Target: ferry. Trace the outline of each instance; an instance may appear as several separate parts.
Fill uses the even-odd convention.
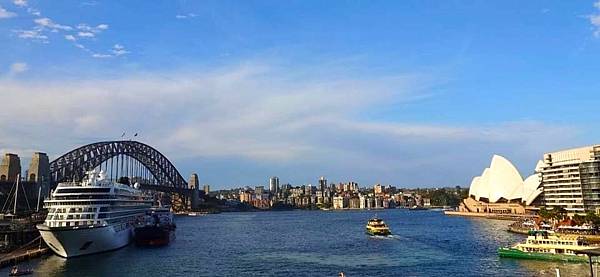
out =
[[[391,235],[391,232],[389,228],[385,222],[382,219],[375,217],[371,219],[367,222],[366,229],[366,233],[372,236],[384,236]]]
[[[146,213],[151,207],[153,202],[150,198],[142,194],[137,183],[133,186],[119,183],[106,179],[104,172],[88,171],[81,182],[61,182],[52,193],[50,199],[44,201],[48,214],[43,224],[36,226],[45,242],[53,252],[59,256],[67,258],[98,253],[117,249],[127,245],[133,240],[133,230],[136,223],[143,220]]]
[[[581,236],[575,235],[558,235],[553,232],[544,230],[532,230],[524,243],[519,243],[512,247],[502,247],[497,250],[500,257],[524,259],[547,260],[553,261],[576,262],[588,262],[587,256],[582,254],[577,254],[576,251],[595,249],[598,248],[589,245]]]
[[[174,222],[174,217],[169,208],[161,207],[154,207],[147,213],[145,222],[144,222],[135,227],[134,234],[136,245],[141,246],[163,246],[168,244],[175,239],[175,232],[176,226]]]

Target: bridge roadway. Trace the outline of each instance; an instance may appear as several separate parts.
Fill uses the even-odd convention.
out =
[[[163,192],[172,193],[176,193],[182,195],[189,196],[187,197],[192,196],[194,189],[177,187],[166,186],[162,185],[152,184],[140,183],[140,188],[144,190],[149,190]]]

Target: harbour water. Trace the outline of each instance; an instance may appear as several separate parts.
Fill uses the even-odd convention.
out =
[[[161,248],[141,248],[131,245],[117,251],[66,260],[55,256],[32,260],[22,266],[34,268],[36,276],[336,276],[341,270],[350,276],[555,276],[555,269],[559,268],[563,276],[587,276],[589,269],[588,264],[570,264],[504,259],[498,258],[496,251],[499,246],[511,245],[522,240],[523,236],[505,232],[509,221],[446,216],[439,211],[382,210],[378,211],[304,211],[237,213],[226,213],[195,217],[177,217],[177,239],[168,246]],[[367,220],[376,214],[384,219],[395,235],[388,238],[372,238],[364,234],[364,227]],[[4,268],[0,274],[7,274],[8,269]]]

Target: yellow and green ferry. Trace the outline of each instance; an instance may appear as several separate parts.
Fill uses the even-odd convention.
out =
[[[372,236],[384,236],[391,235],[391,231],[387,225],[382,219],[376,217],[369,220],[366,226],[366,233]]]
[[[524,243],[519,243],[512,247],[502,247],[497,250],[500,257],[523,259],[545,260],[552,261],[575,262],[588,262],[588,257],[582,254],[578,254],[577,251],[595,249],[599,247],[590,246],[585,239],[577,235],[556,235],[555,233],[542,230],[533,230],[529,232],[528,237]],[[595,263],[599,260],[593,260]]]

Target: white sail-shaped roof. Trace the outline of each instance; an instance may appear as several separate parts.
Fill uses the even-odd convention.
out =
[[[476,198],[476,200],[480,200],[477,198],[484,198],[489,199],[489,190],[488,186],[489,180],[489,168],[485,168],[480,178],[478,186],[478,194],[479,194]]]
[[[540,186],[540,182],[541,182],[540,178],[538,174],[534,174],[530,176],[524,181],[524,191],[522,200],[527,204],[525,205],[529,205],[542,193],[543,189]]]
[[[490,172],[490,176],[486,186],[489,191],[489,202],[496,202],[502,198],[509,200],[511,199],[515,199],[512,193],[522,187],[523,179],[517,170],[508,160],[503,157],[498,155],[493,155],[492,161],[489,172]],[[518,194],[522,195],[522,191]]]
[[[477,201],[479,199],[478,194],[479,196],[479,183],[480,177],[478,176],[476,177],[474,177],[471,183],[469,190],[469,196],[471,196],[476,197]]]
[[[478,200],[485,198],[491,203],[498,202],[500,199],[513,200],[521,199],[520,200],[529,204],[534,201],[537,196],[541,193],[539,176],[536,174],[530,176],[524,181],[516,168],[506,158],[494,154],[490,167],[485,169],[481,176],[473,178],[468,194]],[[536,167],[536,173],[543,167],[543,162],[540,161]]]

